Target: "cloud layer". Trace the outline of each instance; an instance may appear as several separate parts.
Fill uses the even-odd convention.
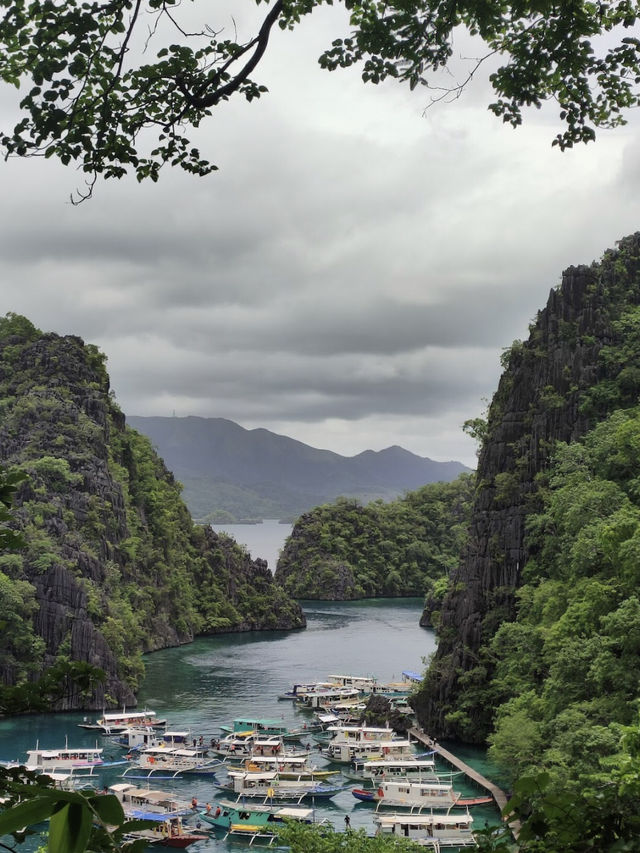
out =
[[[126,413],[218,416],[283,432],[313,445],[348,454],[396,443],[435,459],[456,458],[473,465],[475,448],[459,428],[464,419],[478,415],[497,385],[500,349],[528,335],[527,326],[568,264],[588,263],[639,225],[640,165],[635,126],[601,135],[596,144],[562,154],[552,147],[554,111],[530,114],[517,132],[505,127],[485,110],[490,96],[483,78],[452,105],[438,104],[422,115],[427,98],[424,90],[411,93],[392,84],[366,88],[352,72],[323,73],[313,60],[332,32],[331,9],[293,33],[278,34],[263,72],[271,92],[256,103],[227,104],[197,134],[199,147],[222,167],[205,180],[167,171],[157,185],[137,185],[132,179],[98,185],[94,200],[75,208],[65,201],[81,178],[49,161],[11,162],[1,165],[5,202],[0,211],[0,258],[3,310],[24,313],[43,329],[78,334],[105,350],[117,398]]]

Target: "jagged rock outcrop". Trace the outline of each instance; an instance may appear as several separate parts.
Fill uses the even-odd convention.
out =
[[[104,358],[97,349],[74,336],[43,335],[24,318],[9,315],[0,321],[0,460],[7,468],[23,470],[29,477],[17,488],[14,517],[26,543],[22,551],[0,554],[0,615],[12,611],[18,618],[0,635],[0,684],[13,685],[36,679],[57,661],[83,661],[106,671],[106,681],[88,696],[73,688],[58,701],[57,709],[133,704],[144,652],[191,641],[196,634],[263,629],[287,629],[304,627],[303,611],[273,581],[264,561],[253,561],[231,539],[194,525],[180,495],[180,488],[145,438],[126,426],[125,419],[110,394]]]
[[[617,323],[626,306],[640,304],[640,234],[623,239],[616,250],[606,252],[601,262],[565,270],[560,288],[551,291],[545,310],[540,312],[525,343],[515,342],[504,358],[505,369],[489,410],[487,434],[480,452],[476,489],[468,542],[463,559],[452,576],[449,591],[440,612],[438,651],[415,705],[421,724],[435,735],[482,740],[491,726],[492,708],[474,701],[474,686],[485,684],[491,678],[491,663],[481,652],[502,621],[514,619],[514,594],[520,583],[520,572],[527,559],[525,531],[526,516],[536,507],[536,476],[546,469],[554,443],[575,441],[620,402],[620,394],[636,400],[640,389],[640,372],[619,361],[607,359],[607,347],[624,335]]]

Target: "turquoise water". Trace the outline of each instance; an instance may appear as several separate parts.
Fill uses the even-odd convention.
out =
[[[297,681],[323,679],[332,672],[374,676],[386,680],[400,677],[402,670],[424,671],[424,660],[436,647],[433,633],[418,626],[422,602],[416,598],[343,603],[303,602],[309,627],[297,632],[257,632],[201,638],[190,645],[160,651],[146,657],[146,676],[139,695],[139,707],[147,707],[167,717],[172,728],[189,728],[194,737],[203,735],[206,741],[217,734],[220,725],[242,715],[276,718],[298,725],[310,718],[277,696]],[[82,720],[83,714],[56,714],[0,720],[0,759],[24,758],[24,752],[38,743],[43,747],[61,747],[68,735],[69,746],[94,745],[96,738],[75,725]],[[317,808],[317,817],[326,817],[342,829],[345,813],[350,815],[352,826],[373,830],[371,805],[357,802],[349,791],[342,792],[329,803]],[[195,795],[202,805],[219,795],[211,781],[192,779],[158,783],[157,787],[175,791],[188,799]],[[230,849],[229,843],[213,839],[188,848],[197,852]],[[101,774],[99,784],[117,781],[116,768]],[[480,827],[488,816],[494,822],[495,812],[475,810]],[[455,787],[472,796],[478,793],[457,781]],[[483,763],[483,772],[489,774],[481,752],[469,757]],[[105,741],[106,752],[116,757],[121,753]]]

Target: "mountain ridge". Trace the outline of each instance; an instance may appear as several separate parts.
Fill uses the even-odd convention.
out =
[[[303,512],[341,496],[353,497],[367,502],[379,498],[387,500],[431,482],[452,480],[469,469],[458,461],[437,462],[427,457],[420,457],[397,445],[392,445],[380,451],[366,450],[351,457],[314,447],[262,427],[247,429],[227,418],[181,417],[152,417],[129,415],[126,421],[150,439],[184,488],[184,498],[194,517],[215,519],[251,518],[299,515]]]

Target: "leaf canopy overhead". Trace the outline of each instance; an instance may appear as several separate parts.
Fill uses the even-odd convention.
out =
[[[263,3],[264,15],[255,35],[242,42],[225,21],[215,21],[192,33],[188,27],[189,12],[209,14],[209,5],[195,0],[0,0],[0,79],[20,89],[20,117],[14,127],[0,131],[0,142],[6,155],[58,157],[64,164],[77,163],[86,174],[89,188],[98,176],[119,178],[131,170],[139,180],[157,180],[160,168],[167,163],[201,176],[217,169],[190,141],[191,132],[222,103],[237,93],[252,101],[267,90],[253,75],[267,49],[272,28],[292,29],[325,0],[279,0]],[[343,0],[350,22],[349,33],[337,37],[318,60],[328,70],[357,65],[365,82],[378,83],[390,77],[409,84],[433,86],[433,73],[448,66],[454,54],[454,35],[460,26],[482,39],[485,49],[467,79],[434,97],[457,96],[485,59],[499,55],[501,66],[489,76],[497,98],[488,108],[512,126],[521,124],[523,108],[554,99],[558,103],[561,128],[552,142],[562,149],[594,139],[596,129],[623,125],[626,111],[640,99],[640,40],[635,34],[640,4],[631,0],[580,0],[503,2],[499,0]]]

